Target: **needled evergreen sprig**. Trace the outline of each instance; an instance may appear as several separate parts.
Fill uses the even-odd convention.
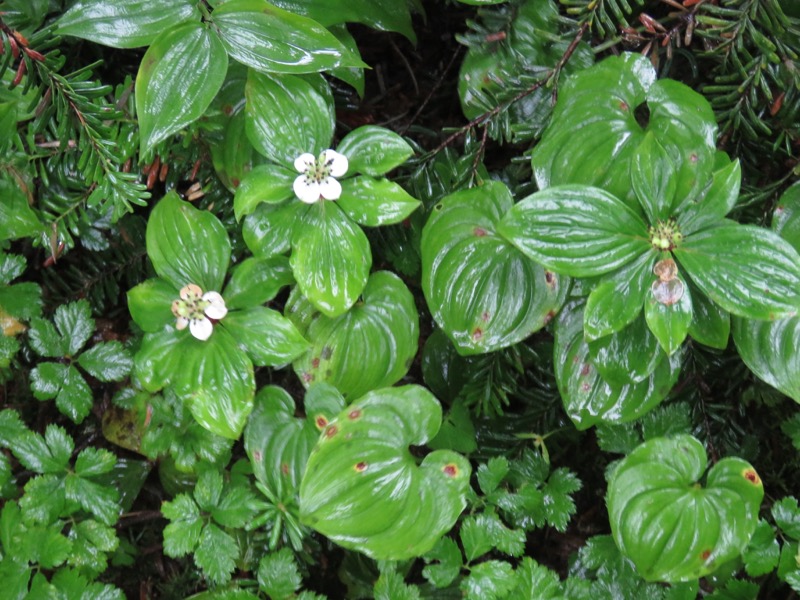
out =
[[[645,0],[559,0],[560,4],[566,7],[567,14],[576,19],[580,25],[587,25],[595,35],[605,40],[612,39],[618,40],[620,31],[631,26],[627,19],[633,11],[636,5],[642,6]]]

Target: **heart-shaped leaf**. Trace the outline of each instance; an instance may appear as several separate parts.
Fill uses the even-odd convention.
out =
[[[569,280],[546,270],[521,252],[497,232],[501,217],[514,206],[511,194],[502,183],[490,181],[479,187],[449,195],[436,205],[423,230],[421,245],[422,252],[423,290],[433,317],[463,355],[489,352],[517,343],[542,327],[556,314],[564,300],[569,286]]]
[[[739,458],[723,458],[708,471],[705,488],[698,483],[707,467],[706,453],[701,443],[689,435],[679,435],[671,438],[654,438],[639,446],[613,470],[609,483],[607,502],[613,536],[621,552],[634,562],[639,573],[647,580],[673,582],[693,580],[713,572],[720,565],[738,556],[746,547],[757,525],[759,508],[764,492],[759,476],[750,464]]]
[[[161,0],[155,3],[150,0],[127,0],[123,2],[106,2],[95,0],[78,0],[57,22],[57,34],[68,35],[90,40],[104,45],[119,48],[133,48],[149,45],[164,31],[194,18],[199,19],[200,14],[192,0]]]
[[[269,75],[250,70],[245,90],[246,100],[246,132],[253,146],[266,157],[288,168],[293,168],[294,160],[302,154],[310,152],[316,156],[323,150],[329,148],[334,129],[333,100],[328,85],[319,76]],[[321,80],[325,86],[318,85]]]
[[[536,180],[540,189],[563,184],[584,184],[602,188],[632,207],[638,204],[631,181],[632,158],[648,132],[652,132],[656,141],[662,146],[674,164],[676,171],[675,201],[669,214],[674,213],[682,202],[694,199],[705,186],[713,169],[717,129],[714,114],[707,100],[684,84],[668,79],[657,80],[655,70],[647,59],[639,54],[626,53],[619,56],[614,56],[576,74],[559,87],[558,101],[549,125],[533,153],[532,163]],[[608,84],[614,81],[614,94],[608,94]]]
[[[296,407],[294,401],[286,391],[276,386],[269,386],[261,389],[254,399],[254,407],[244,432],[244,444],[257,480],[281,497],[294,492],[299,486],[309,455],[322,430],[345,406],[345,402],[334,388],[321,384],[308,393],[304,403],[306,419],[295,418]]]
[[[141,149],[142,154],[148,154],[155,145],[202,116],[223,84],[228,64],[227,52],[216,34],[198,22],[190,22],[168,30],[158,37],[148,49],[143,58],[136,78],[135,93],[137,114],[139,121]]]
[[[379,271],[371,276],[363,292],[363,300],[343,315],[332,318],[312,311],[308,300],[297,295],[293,296],[287,306],[286,313],[312,344],[311,348],[292,365],[305,386],[322,381],[330,382],[348,398],[357,398],[370,390],[394,384],[406,374],[418,349],[419,319],[412,294],[398,276],[386,271]]]
[[[499,233],[532,259],[557,272],[576,277],[596,276],[611,272],[638,258],[652,249],[649,242],[647,225],[637,213],[620,200],[602,189],[580,185],[565,185],[546,189],[526,197],[505,214],[498,227]]]
[[[295,225],[290,262],[299,288],[314,306],[327,316],[334,317],[346,312],[356,301],[366,286],[372,259],[369,243],[363,231],[347,217],[334,202],[320,201],[314,205],[304,214],[302,223]]]
[[[774,319],[794,315],[800,307],[800,255],[791,245],[773,232],[760,227],[723,221],[721,225],[688,236],[673,253],[685,271],[699,289],[721,307],[733,314],[754,319]]]
[[[360,551],[375,559],[400,560],[418,556],[430,550],[439,538],[452,527],[466,505],[465,495],[469,486],[470,464],[464,457],[449,450],[437,450],[427,455],[419,464],[409,451],[409,445],[421,446],[436,434],[441,424],[441,408],[437,400],[424,388],[417,386],[404,386],[373,391],[343,410],[323,431],[310,457],[300,490],[300,509],[302,521],[342,546]]]
[[[230,262],[231,248],[225,227],[214,215],[207,211],[201,211],[181,199],[172,190],[154,208],[149,219],[146,232],[147,253],[157,274],[178,290],[190,283],[198,285],[205,291],[220,291]]]
[[[600,423],[624,423],[638,418],[656,406],[666,395],[677,380],[680,371],[681,357],[678,351],[669,358],[664,355],[650,376],[638,382],[623,385],[613,384],[603,379],[591,360],[590,351],[583,335],[583,313],[581,304],[573,302],[564,307],[557,320],[555,330],[554,359],[557,383],[566,412],[577,428],[582,430]]]
[[[331,69],[338,66],[365,66],[358,57],[351,54],[330,32],[315,21],[281,9],[262,0],[230,0],[213,11],[212,19],[229,54],[232,58],[252,68],[265,73],[311,73]]]

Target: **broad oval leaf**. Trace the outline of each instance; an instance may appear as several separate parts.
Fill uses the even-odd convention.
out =
[[[228,61],[225,49],[216,34],[199,23],[186,23],[165,32],[156,39],[144,55],[136,79],[135,90],[136,108],[139,121],[141,150],[142,154],[148,154],[155,145],[199,118],[207,109],[224,82]]]
[[[735,205],[738,198],[741,182],[741,168],[739,160],[731,161],[724,152],[717,152],[717,158],[718,168],[714,171],[710,185],[700,199],[690,204],[677,217],[678,224],[683,235],[689,235],[696,231],[719,224]]]
[[[651,250],[647,227],[641,217],[618,198],[599,188],[580,185],[564,185],[546,189],[528,196],[506,213],[498,227],[499,233],[532,259],[557,272],[576,277],[596,276],[614,271]]]
[[[379,271],[371,276],[363,292],[363,299],[346,313],[334,318],[314,313],[306,299],[295,295],[286,306],[287,314],[312,344],[310,349],[292,365],[305,387],[324,380],[332,384],[348,398],[356,398],[371,390],[394,384],[406,374],[418,349],[419,319],[412,294],[398,276],[386,271]]]
[[[330,69],[340,66],[366,66],[343,46],[333,34],[313,20],[281,9],[262,0],[229,0],[213,12],[212,19],[230,56],[251,68],[267,73],[311,73]]]
[[[187,402],[196,421],[211,432],[226,438],[236,439],[240,436],[252,407],[255,386],[253,366],[245,353],[227,331],[217,325],[208,341],[201,341],[191,336],[188,330],[179,331],[171,327],[145,336],[140,349],[134,359],[137,374],[144,388],[154,393],[167,385],[172,386],[178,396]]]
[[[708,472],[705,488],[698,483],[707,467],[706,453],[701,443],[690,435],[680,435],[670,438],[654,438],[640,445],[613,470],[609,483],[607,501],[612,532],[620,551],[634,563],[640,575],[649,581],[679,582],[693,580],[713,572],[720,565],[738,556],[746,547],[757,525],[759,508],[764,492],[760,478],[751,465],[742,459],[729,457],[718,461]]]
[[[651,332],[643,315],[641,314],[628,325],[619,331],[598,339],[588,342],[592,366],[596,368],[603,379],[612,385],[622,385],[641,382],[650,376],[662,361],[664,355],[655,336]]]
[[[254,306],[247,309],[229,312],[220,324],[232,335],[238,344],[248,355],[256,366],[278,366],[287,364],[296,358],[308,348],[308,342],[290,321],[278,312],[262,306]]]
[[[627,53],[620,56],[610,57],[588,69],[578,72],[560,86],[558,100],[550,123],[533,153],[532,163],[536,180],[540,189],[556,185],[578,183],[600,187],[631,206],[637,205],[631,181],[632,158],[647,132],[651,132],[670,157],[676,168],[676,187],[672,213],[682,202],[693,199],[705,186],[713,168],[717,127],[714,114],[707,100],[683,84],[668,79],[656,80],[656,71],[647,59],[638,54]],[[609,82],[614,82],[614,93],[608,93]]]
[[[681,354],[677,352],[668,358],[664,355],[650,376],[638,382],[621,385],[615,385],[603,379],[591,359],[589,348],[583,337],[583,313],[581,304],[573,302],[567,305],[557,319],[555,329],[554,360],[556,379],[565,410],[576,427],[581,430],[601,423],[612,424],[623,423],[639,418],[660,403],[675,383],[680,372]]]
[[[244,260],[235,267],[230,279],[223,292],[223,296],[228,309],[248,308],[261,305],[273,299],[282,287],[292,284],[294,280],[287,258],[283,256],[276,256],[268,259],[264,259],[252,257]]]
[[[254,407],[244,432],[244,444],[256,479],[281,498],[293,494],[299,486],[310,453],[319,436],[320,432],[345,406],[344,401],[333,388],[327,389],[323,384],[307,395],[305,405],[306,419],[295,418],[295,402],[287,392],[278,386],[268,386],[260,390],[254,400]]]
[[[171,308],[172,302],[178,298],[179,288],[163,279],[157,278],[147,279],[127,292],[128,308],[132,318],[143,331],[150,333],[161,330],[167,324],[175,321],[175,317],[172,313]]]
[[[257,165],[243,177],[234,195],[234,210],[237,220],[252,213],[260,203],[279,204],[295,196],[291,186],[298,174],[287,168],[273,164]]]
[[[360,551],[377,560],[401,560],[424,554],[452,527],[465,506],[471,469],[468,460],[450,450],[437,450],[427,455],[419,464],[409,451],[409,445],[419,446],[434,437],[441,424],[441,407],[436,399],[422,387],[410,385],[371,392],[346,408],[324,429],[311,455],[300,488],[300,508],[301,520],[340,545]]]
[[[646,134],[642,142],[633,153],[631,164],[631,184],[650,223],[654,224],[661,220],[665,220],[671,217],[671,211],[677,186],[677,179],[675,175],[675,169],[669,156],[666,151],[656,139],[655,134],[651,131]]]
[[[367,176],[358,176],[341,181],[342,194],[337,203],[345,213],[354,221],[362,225],[373,227],[401,222],[405,219],[421,205],[420,201],[412,197],[399,185],[385,178],[377,179]]]
[[[769,230],[755,226],[723,221],[720,226],[707,229],[687,237],[673,253],[695,285],[718,305],[733,314],[754,319],[775,319],[796,314],[800,303],[800,256],[791,245]]]
[[[194,19],[199,20],[200,14],[196,7],[196,3],[189,0],[161,0],[157,3],[150,0],[127,0],[123,2],[109,2],[105,0],[79,0],[58,20],[56,32],[60,35],[69,35],[117,48],[134,48],[151,44],[164,31],[184,22]]]
[[[677,277],[669,282],[656,281],[656,285],[662,285],[666,284],[679,286],[682,291],[676,302],[665,303],[658,300],[651,290],[647,295],[644,306],[645,317],[650,331],[654,334],[664,351],[669,355],[675,353],[686,338],[693,317],[692,300],[688,287],[683,279]]]
[[[413,149],[400,135],[386,128],[370,125],[366,125],[352,130],[343,137],[336,151],[348,157],[350,171],[376,177],[382,176],[389,171],[402,164],[413,154]]]
[[[257,257],[265,259],[287,252],[290,248],[296,225],[302,224],[305,215],[312,207],[294,199],[278,204],[261,204],[257,206],[254,212],[246,217],[243,223],[242,232],[245,243],[252,253]]]
[[[433,317],[462,355],[490,352],[519,342],[548,323],[562,305],[569,287],[569,279],[547,271],[516,248],[498,233],[498,223],[514,204],[511,195],[503,183],[489,181],[482,186],[450,195],[435,206],[423,230],[421,243],[423,292]]]
[[[245,90],[246,100],[246,133],[254,147],[266,157],[292,170],[294,160],[302,154],[310,152],[316,156],[323,150],[329,148],[334,129],[333,101],[327,83],[322,86],[315,84],[314,78],[305,78],[293,75],[268,75],[250,70]]]
[[[231,246],[224,226],[212,213],[197,209],[187,202],[181,200],[175,191],[170,191],[154,208],[148,221],[146,233],[147,252],[157,274],[179,290],[186,285],[192,283],[200,286],[203,291],[220,291],[230,262]]]
[[[727,347],[731,329],[731,321],[730,314],[712,301],[698,290],[691,282],[689,282],[688,290],[691,294],[692,300],[693,318],[690,324],[688,332],[692,339],[707,346],[723,350]]]
[[[369,243],[363,231],[347,217],[334,202],[320,201],[311,207],[304,215],[303,221],[295,226],[290,263],[299,287],[305,297],[318,309],[329,317],[335,317],[347,311],[356,301],[366,286],[372,259]]]

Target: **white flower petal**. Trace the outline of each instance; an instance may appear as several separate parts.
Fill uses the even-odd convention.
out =
[[[294,162],[294,166],[297,171],[301,173],[305,173],[309,168],[314,166],[316,162],[316,158],[313,154],[309,153],[304,153],[297,157]]]
[[[207,340],[211,335],[213,331],[213,325],[210,320],[205,317],[201,319],[191,319],[189,326],[191,334],[196,338],[203,341]]]
[[[202,299],[211,303],[204,310],[205,314],[209,317],[217,320],[221,319],[226,315],[228,311],[226,307],[225,302],[221,295],[217,292],[211,292],[204,293]]]
[[[305,175],[300,175],[295,180],[293,184],[293,189],[297,197],[303,202],[308,204],[312,204],[318,201],[320,197],[320,184],[314,181],[307,183]]]
[[[347,171],[349,166],[349,162],[346,156],[344,155],[329,149],[329,150],[324,151],[326,164],[330,160],[329,172],[331,176],[338,177],[344,175]]]
[[[331,177],[326,177],[319,185],[319,193],[327,200],[337,200],[341,196],[342,190],[341,184],[335,179]]]
[[[186,328],[189,323],[188,319],[184,317],[178,317],[176,323],[176,327],[178,330],[182,330]]]

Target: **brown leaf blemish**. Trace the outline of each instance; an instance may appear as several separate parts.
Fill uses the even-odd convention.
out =
[[[459,473],[458,466],[452,463],[449,463],[444,466],[442,470],[445,475],[451,478],[455,478]]]

